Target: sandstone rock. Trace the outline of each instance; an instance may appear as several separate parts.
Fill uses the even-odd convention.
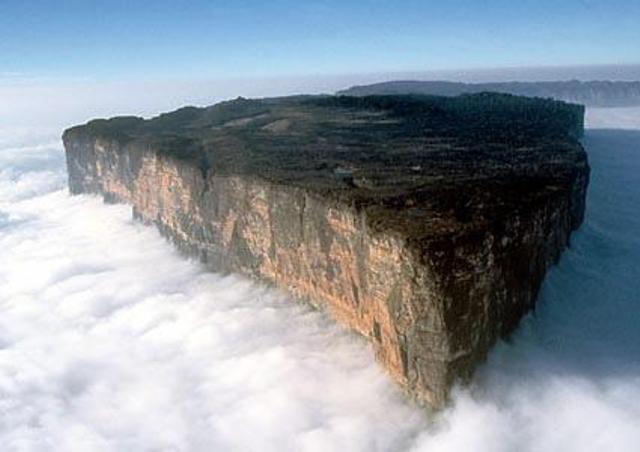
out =
[[[239,99],[204,109],[187,108],[146,121],[139,118],[100,119],[64,132],[71,193],[100,193],[107,201],[131,203],[135,217],[158,226],[182,251],[198,258],[213,270],[238,272],[273,283],[327,311],[340,323],[369,338],[377,358],[395,381],[416,399],[436,408],[443,406],[454,381],[466,382],[497,339],[509,334],[534,303],[547,267],[556,261],[583,217],[589,170],[585,153],[576,138],[582,127],[583,107],[544,100],[484,94],[459,98],[409,97],[302,97],[254,100]]]

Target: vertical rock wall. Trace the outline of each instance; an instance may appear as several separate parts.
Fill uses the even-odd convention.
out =
[[[414,240],[391,233],[372,232],[362,212],[295,187],[277,185],[245,176],[215,176],[185,162],[157,154],[151,149],[78,134],[65,137],[70,193],[100,193],[107,201],[130,203],[137,218],[155,225],[183,251],[199,259],[212,269],[239,272],[274,284],[326,310],[340,323],[369,338],[377,358],[392,377],[415,398],[437,408],[444,404],[453,381],[467,379],[498,338],[512,331],[522,316],[532,307],[545,272],[568,243],[570,231],[582,221],[587,172],[577,171],[570,191],[561,190],[527,211],[518,212],[496,227],[470,231],[453,238]]]

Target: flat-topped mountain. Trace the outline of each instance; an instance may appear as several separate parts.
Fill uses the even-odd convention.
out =
[[[162,155],[192,163],[206,174],[257,177],[271,182],[299,187],[328,196],[356,203],[359,207],[396,208],[425,197],[411,215],[426,211],[424,202],[441,203],[442,195],[433,200],[429,192],[435,189],[441,194],[449,188],[457,192],[442,209],[445,213],[454,204],[468,204],[459,190],[471,191],[475,183],[502,186],[508,177],[518,176],[521,184],[539,184],[563,170],[564,161],[558,162],[557,155],[568,156],[582,152],[575,139],[581,134],[583,110],[580,106],[542,100],[525,100],[511,95],[479,94],[454,98],[420,96],[326,97],[296,97],[251,100],[239,99],[205,108],[187,107],[146,121],[141,118],[125,117],[93,121],[84,126],[71,129],[64,136],[86,136],[118,141],[132,149],[152,148]],[[383,216],[380,221],[398,221],[397,215]],[[483,208],[491,209],[497,203],[482,203]],[[481,189],[486,195],[488,186]]]
[[[522,82],[466,83],[443,81],[393,81],[352,87],[339,92],[340,95],[358,96],[379,95],[402,95],[415,94],[449,96],[485,92],[495,92],[532,97],[549,98],[582,104],[592,107],[623,107],[640,105],[640,81],[580,81],[576,80],[564,81]]]
[[[584,107],[555,101],[486,93],[453,97],[419,96],[305,96],[249,100],[240,98],[205,108],[188,107],[147,120],[130,116],[96,121],[64,131],[71,193],[101,193],[107,200],[131,203],[136,217],[155,224],[185,252],[200,259],[213,270],[240,272],[272,283],[327,310],[337,321],[370,338],[378,360],[409,394],[435,407],[442,406],[454,381],[466,381],[497,339],[510,333],[533,304],[547,267],[556,261],[582,219],[589,170],[585,153],[577,139],[582,134]]]

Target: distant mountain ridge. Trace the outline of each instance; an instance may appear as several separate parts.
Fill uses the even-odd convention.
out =
[[[358,96],[377,95],[406,94],[422,94],[446,96],[484,92],[496,92],[533,97],[552,98],[581,104],[592,107],[615,107],[640,106],[640,81],[584,81],[572,80],[568,81],[469,83],[442,81],[427,81],[408,80],[385,82],[351,87],[336,93],[340,95]]]

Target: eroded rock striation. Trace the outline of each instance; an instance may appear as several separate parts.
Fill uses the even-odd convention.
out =
[[[487,93],[452,98],[416,96],[324,97],[294,97],[252,100],[239,99],[204,108],[187,107],[149,120],[132,117],[98,120],[66,130],[64,136],[71,193],[101,193],[107,201],[130,203],[136,218],[155,225],[181,249],[214,270],[239,272],[275,284],[329,312],[340,323],[369,338],[378,359],[393,378],[413,397],[433,407],[443,407],[453,383],[467,381],[498,338],[508,335],[533,306],[546,269],[555,262],[582,220],[589,172],[586,155],[578,141],[582,129],[583,107],[559,102]]]

